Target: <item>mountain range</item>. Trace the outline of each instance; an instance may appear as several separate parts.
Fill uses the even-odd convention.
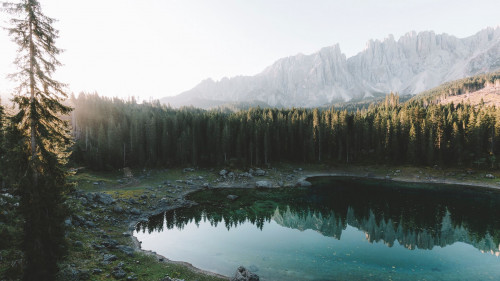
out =
[[[500,26],[486,28],[469,37],[461,38],[446,34],[436,34],[431,31],[407,33],[396,41],[392,35],[382,41],[378,40],[370,40],[363,51],[354,56],[348,58],[342,53],[338,44],[333,46],[323,48],[317,52],[309,55],[300,54],[280,59],[257,75],[226,78],[216,81],[209,79],[203,81],[193,88],[176,96],[163,98],[161,102],[175,107],[191,105],[202,108],[210,108],[228,104],[254,104],[262,106],[283,107],[315,107],[328,105],[336,102],[355,101],[387,94],[392,91],[402,95],[409,94],[413,95],[452,80],[500,69]]]

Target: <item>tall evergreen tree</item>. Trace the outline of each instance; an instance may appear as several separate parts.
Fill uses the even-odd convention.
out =
[[[23,245],[25,256],[24,280],[53,280],[58,269],[57,262],[64,252],[64,219],[66,215],[64,201],[64,192],[66,187],[64,165],[67,157],[66,148],[70,141],[67,130],[68,123],[62,120],[60,116],[69,114],[71,108],[62,104],[62,100],[67,97],[63,89],[65,85],[53,79],[52,75],[60,63],[56,57],[61,51],[54,44],[59,32],[52,27],[54,20],[44,15],[39,2],[35,0],[22,0],[17,3],[3,4],[4,8],[12,15],[11,26],[8,30],[13,40],[18,46],[18,55],[15,62],[20,71],[11,75],[18,84],[13,101],[17,104],[19,111],[12,119],[24,137],[24,144],[29,152],[27,169],[19,180],[19,190],[21,197],[21,212],[25,219]]]

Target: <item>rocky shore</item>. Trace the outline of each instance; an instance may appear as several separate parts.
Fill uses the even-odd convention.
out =
[[[295,167],[286,169],[249,169],[245,171],[224,169],[216,170],[206,170],[191,168],[184,169],[172,176],[167,173],[164,180],[162,174],[154,176],[154,171],[145,171],[137,177],[116,179],[116,184],[93,182],[94,190],[84,191],[78,188],[70,194],[69,203],[73,213],[65,222],[69,230],[67,239],[71,241],[70,250],[70,258],[63,265],[60,280],[93,280],[98,279],[143,280],[147,276],[148,280],[191,280],[188,276],[192,276],[197,280],[227,280],[231,278],[198,269],[188,263],[171,261],[153,252],[141,250],[140,242],[133,235],[137,222],[146,221],[149,216],[182,207],[187,207],[197,204],[186,199],[186,195],[197,190],[213,188],[270,188],[303,186],[311,186],[307,178],[317,176],[356,176],[398,181],[444,183],[478,186],[498,189],[500,185],[492,173],[459,171],[455,172],[413,168],[405,173],[401,169],[379,170],[368,168],[326,169],[315,169]],[[238,268],[231,280],[258,280],[257,276],[245,269]],[[145,272],[144,267],[151,267],[148,263],[154,263],[155,272]],[[87,254],[83,258],[81,252]]]

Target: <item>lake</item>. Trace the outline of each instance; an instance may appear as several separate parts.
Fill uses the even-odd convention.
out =
[[[188,262],[199,268],[228,276],[232,276],[238,266],[242,265],[259,275],[262,280],[498,280],[500,273],[500,192],[496,190],[453,185],[404,183],[363,178],[337,177],[317,177],[309,179],[314,186],[305,188],[257,189],[211,189],[199,191],[189,195],[188,199],[197,202],[196,206],[174,210],[151,217],[148,222],[139,223],[134,234],[142,244],[142,249],[154,251],[171,260]],[[230,200],[227,195],[237,195],[238,199]]]

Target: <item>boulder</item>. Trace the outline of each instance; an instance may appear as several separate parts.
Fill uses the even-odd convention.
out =
[[[312,186],[312,184],[306,180],[299,180],[296,184],[296,186],[301,187],[307,187]]]
[[[167,275],[168,276],[166,276],[162,279],[160,280],[163,281],[184,281],[184,279],[180,279],[172,278]]]
[[[133,215],[140,215],[141,213],[141,211],[140,210],[136,208],[133,208],[129,210],[129,213]]]
[[[185,172],[193,172],[196,170],[193,168],[184,168],[183,171],[183,172],[187,173]]]
[[[259,276],[251,272],[242,266],[239,266],[234,275],[230,280],[233,281],[260,281]]]
[[[257,169],[256,171],[255,169],[254,175],[257,176],[263,176],[267,173],[265,171],[261,169]]]
[[[228,173],[227,170],[224,169],[220,171],[219,174],[220,176],[224,176]]]
[[[116,256],[112,254],[104,254],[103,257],[103,262],[105,263],[109,263],[113,261],[116,261],[117,260],[117,256]]]
[[[485,178],[492,179],[496,178],[495,177],[495,176],[491,174],[487,174],[486,173]]]
[[[125,211],[124,210],[121,206],[115,205],[117,206],[114,206],[112,210],[114,213],[121,214]]]
[[[269,181],[258,181],[255,183],[257,188],[270,188],[272,187],[272,183]]]
[[[127,275],[127,274],[123,269],[119,268],[117,269],[116,269],[112,272],[112,276],[116,279],[122,279],[126,277]]]
[[[133,248],[128,246],[122,245],[117,246],[117,248],[122,252],[128,256],[133,257],[135,252]]]
[[[112,197],[111,195],[104,193],[95,193],[93,198],[95,202],[105,205],[109,205],[115,203],[115,201]]]
[[[238,196],[236,195],[229,195],[228,194],[227,199],[234,200],[238,198]]]

